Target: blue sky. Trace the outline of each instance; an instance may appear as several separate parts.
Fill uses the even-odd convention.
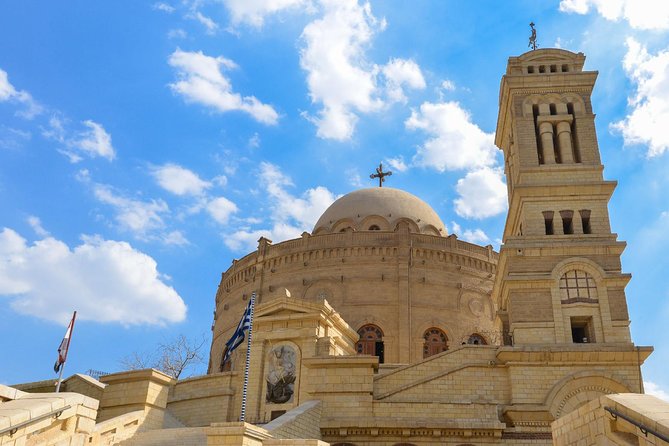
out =
[[[500,153],[493,145],[500,82],[508,57],[526,52],[530,21],[537,23],[539,47],[559,47],[587,54],[586,69],[600,71],[593,102],[606,178],[620,182],[610,206],[613,231],[628,243],[622,268],[634,276],[627,290],[634,342],[657,349],[643,368],[650,389],[667,397],[669,377],[664,366],[669,360],[669,280],[666,273],[669,230],[669,9],[667,1],[585,0],[500,2],[316,0],[179,0],[148,2],[128,1],[105,2],[5,2],[0,5],[0,225],[0,332],[7,360],[0,367],[0,382],[8,383],[50,378],[56,349],[73,308],[80,312],[65,373],[119,370],[119,359],[133,352],[150,352],[157,344],[181,334],[209,338],[215,292],[222,271],[254,247],[262,234],[278,242],[311,230],[318,216],[339,195],[374,184],[368,177],[380,160],[395,173],[386,183],[421,197],[437,210],[450,231],[474,243],[499,245],[507,208]]]

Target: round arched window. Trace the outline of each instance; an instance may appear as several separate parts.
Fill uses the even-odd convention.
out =
[[[379,231],[380,229],[381,228],[377,225],[371,225],[369,228],[370,231]]]
[[[475,333],[471,335],[470,335],[468,339],[467,343],[473,345],[487,345],[487,342],[484,337],[476,333]]]
[[[426,358],[445,351],[448,349],[448,339],[445,333],[441,330],[437,328],[433,327],[424,332],[424,338],[423,357]]]
[[[368,324],[363,326],[357,331],[360,337],[360,338],[356,345],[356,350],[358,354],[372,355],[379,357],[379,363],[384,363],[384,358],[383,333],[378,326],[372,324]]]

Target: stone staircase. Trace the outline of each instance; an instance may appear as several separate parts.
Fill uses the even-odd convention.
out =
[[[495,364],[497,346],[463,345],[451,350],[435,355],[417,363],[401,367],[382,375],[375,377],[374,382],[374,400],[382,400],[420,385],[434,381],[461,370],[473,367],[489,367]]]

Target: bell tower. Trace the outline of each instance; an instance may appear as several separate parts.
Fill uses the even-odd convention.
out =
[[[629,321],[624,288],[632,276],[622,273],[620,257],[626,245],[610,230],[608,204],[617,182],[604,180],[596,134],[591,99],[597,71],[583,71],[585,56],[560,49],[538,49],[510,59],[500,87],[500,103],[495,142],[504,154],[509,206],[493,294],[497,299],[499,322],[512,344],[631,343]]]

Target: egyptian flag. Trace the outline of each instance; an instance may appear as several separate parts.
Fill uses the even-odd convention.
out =
[[[73,328],[75,321],[76,315],[76,311],[75,311],[66,331],[65,335],[58,348],[58,358],[54,365],[54,372],[59,373],[63,365],[66,361],[72,333]]]

